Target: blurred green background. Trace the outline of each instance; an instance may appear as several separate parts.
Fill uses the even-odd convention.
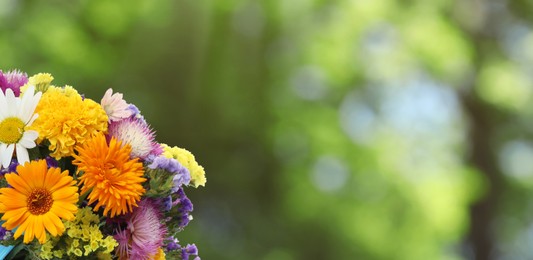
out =
[[[329,0],[202,0],[88,0],[78,1],[0,0],[0,70],[21,69],[30,75],[40,72],[53,73],[55,85],[71,85],[97,101],[109,87],[124,94],[126,100],[137,105],[156,131],[159,141],[189,149],[207,170],[207,187],[187,190],[195,206],[194,219],[179,238],[182,243],[196,243],[203,259],[262,259],[267,260],[324,259],[533,259],[533,38],[533,3],[526,0],[507,1],[485,0]]]

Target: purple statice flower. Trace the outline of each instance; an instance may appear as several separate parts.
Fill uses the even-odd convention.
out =
[[[183,260],[188,260],[190,256],[195,256],[194,260],[200,260],[199,256],[198,255],[198,250],[195,244],[189,244],[183,248],[181,248],[181,256]]]
[[[129,104],[128,108],[131,112],[131,116],[135,118],[142,118],[143,120],[145,119],[141,116],[140,111],[134,104]]]
[[[16,158],[12,158],[11,162],[7,168],[1,167],[0,172],[0,176],[2,176],[8,173],[16,172],[16,168],[19,164]]]
[[[55,168],[59,167],[58,161],[52,157],[50,156],[46,156],[45,159],[48,167],[51,168]]]
[[[8,240],[12,240],[13,238],[13,231],[8,230],[3,227],[0,226],[0,241],[4,240],[4,241]]]
[[[6,235],[8,232],[8,230],[3,227],[0,226],[0,240],[4,240]]]
[[[179,241],[176,238],[172,237],[169,238],[170,242],[169,241],[167,245],[166,248],[167,251],[172,251],[180,249],[182,247],[179,245]]]
[[[166,210],[164,211],[170,211],[172,207],[172,196],[168,195],[170,196],[167,196],[161,199],[161,204],[162,204],[164,209]]]
[[[193,205],[189,198],[186,195],[181,187],[180,187],[176,193],[177,197],[177,198],[173,203],[173,207],[177,207],[178,214],[175,216],[177,219],[179,228],[182,229],[186,226],[187,226],[190,221],[193,217],[189,213],[193,211]]]
[[[138,259],[143,260],[152,258],[157,253],[159,248],[163,245],[163,241],[167,233],[166,226],[162,224],[162,215],[159,211],[160,206],[155,200],[145,199],[140,201],[137,208],[126,218],[126,228],[117,232],[114,237],[120,245],[116,248],[116,252],[120,259]]]
[[[20,96],[20,87],[24,85],[28,82],[27,74],[19,71],[17,70],[12,70],[4,74],[1,70],[0,73],[0,89],[4,92],[4,94],[7,89],[12,89],[13,92],[16,97]]]
[[[195,244],[188,244],[184,247],[180,245],[178,239],[175,238],[171,236],[167,240],[171,242],[167,242],[166,251],[169,252],[176,251],[179,255],[180,259],[187,260],[192,256],[195,256],[194,260],[200,260],[200,258],[198,255],[198,250]]]
[[[154,169],[161,169],[174,174],[173,181],[173,186],[171,192],[173,193],[177,192],[179,188],[183,185],[189,185],[191,177],[188,169],[180,164],[178,161],[172,158],[168,158],[163,156],[159,156],[154,158],[152,162],[147,168]]]

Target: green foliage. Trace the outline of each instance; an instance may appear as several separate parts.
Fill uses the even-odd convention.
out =
[[[145,184],[146,185],[145,189],[148,191],[145,195],[149,197],[164,197],[170,195],[173,184],[173,179],[174,173],[169,172],[165,170],[159,169],[151,169],[145,166],[145,175],[148,180]]]

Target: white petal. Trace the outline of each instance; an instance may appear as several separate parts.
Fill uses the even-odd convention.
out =
[[[103,106],[108,104],[111,98],[112,94],[112,88],[109,88],[105,93],[101,101],[101,105]]]
[[[19,108],[18,115],[21,120],[26,123],[30,118],[28,117],[32,115],[27,110],[28,107],[34,92],[34,86],[29,86],[22,96],[20,97],[21,103]]]
[[[30,107],[32,112],[32,114],[35,110],[35,109],[39,102],[42,96],[42,92],[39,92],[35,94],[32,99],[32,106]]]
[[[3,91],[0,90],[0,120],[2,120],[6,117],[7,107],[7,102],[4,94]]]
[[[38,136],[37,132],[35,131],[30,130],[25,132],[24,133],[22,137],[19,141],[18,143],[19,145],[29,149],[33,148],[36,146],[35,141]]]
[[[7,145],[8,144],[0,143],[0,164],[1,164],[3,168],[7,168],[9,165],[9,164],[6,166],[5,167],[3,163],[1,163],[5,160],[2,159],[6,153]]]
[[[33,85],[31,85],[25,90],[24,95],[26,95],[27,94],[33,96],[35,91],[35,86]]]
[[[29,156],[27,151],[26,148],[23,147],[19,145],[17,145],[16,149],[17,159],[18,163],[22,165],[27,162],[29,162]]]
[[[8,117],[12,117],[16,115],[17,113],[17,99],[14,95],[13,91],[11,89],[7,89],[6,92],[6,102],[7,106],[5,116]]]
[[[3,143],[0,143],[0,158],[3,153],[4,155],[4,153],[7,148],[7,144]],[[1,163],[1,159],[0,161]]]
[[[29,149],[36,147],[36,143],[35,142],[28,139],[23,138],[18,142],[17,146],[17,150],[19,147],[23,147]]]
[[[39,135],[37,131],[32,130],[28,130],[24,132],[22,139],[30,140],[31,141],[35,141]]]
[[[33,115],[30,119],[26,124],[26,126],[31,126],[36,119],[37,119],[39,115],[37,114],[33,114]]]
[[[7,168],[10,164],[12,157],[15,145],[13,144],[9,144],[5,150],[4,149],[0,155],[0,158],[2,162],[2,166],[5,168]]]
[[[30,86],[24,93],[24,94],[21,98],[19,110],[19,116],[23,122],[27,123],[30,121],[31,117],[34,112],[37,105],[41,97],[42,93],[40,92],[34,95],[34,86]]]

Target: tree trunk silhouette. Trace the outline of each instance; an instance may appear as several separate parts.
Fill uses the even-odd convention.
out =
[[[488,260],[494,258],[494,254],[495,242],[491,227],[496,216],[499,199],[503,191],[503,179],[497,163],[497,151],[491,142],[494,138],[495,130],[497,127],[497,121],[490,105],[485,103],[472,93],[460,95],[464,111],[469,120],[469,133],[468,138],[470,146],[466,159],[468,164],[476,168],[483,174],[487,184],[487,188],[486,192],[482,198],[474,203],[470,208],[470,228],[467,237],[467,244],[469,255],[473,254],[473,259],[480,260]]]

